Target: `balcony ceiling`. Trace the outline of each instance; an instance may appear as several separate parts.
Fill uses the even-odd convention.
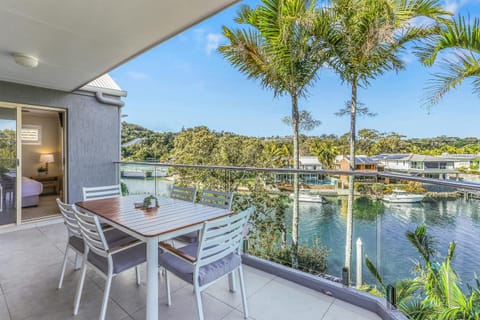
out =
[[[239,0],[136,0],[132,1],[102,0],[67,1],[63,0],[3,0],[0,9],[0,81],[5,81],[66,91],[73,91],[130,59],[234,3]],[[38,68],[29,68],[14,63],[12,53],[21,53],[31,55],[39,59]]]

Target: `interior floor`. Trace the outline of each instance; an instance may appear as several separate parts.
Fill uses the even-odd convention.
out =
[[[56,201],[56,199],[59,195],[54,194],[52,195],[39,195],[39,202],[38,206],[22,208],[22,221],[26,221],[31,220],[42,218],[49,216],[58,215],[59,211]]]

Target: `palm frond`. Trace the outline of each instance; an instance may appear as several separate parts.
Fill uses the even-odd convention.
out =
[[[430,42],[419,55],[425,65],[430,66],[435,62],[439,53],[444,50],[451,49],[457,49],[468,50],[473,52],[480,53],[480,20],[476,17],[471,24],[465,17],[459,16],[458,17],[446,25],[442,33],[437,38]]]
[[[366,257],[365,260],[366,265],[370,272],[377,280],[381,286],[383,292],[385,293],[386,287],[380,274],[374,265],[368,257]]]
[[[446,71],[434,74],[434,77],[427,88],[427,102],[431,105],[437,104],[451,89],[455,89],[466,79],[472,77],[474,78],[473,84],[475,93],[480,94],[480,61],[472,55],[464,53],[459,53],[452,55],[450,59],[443,59],[440,67]]]
[[[406,231],[406,236],[409,241],[416,250],[420,253],[424,260],[427,265],[431,263],[431,259],[436,253],[435,246],[436,242],[433,237],[426,232],[426,227],[423,223],[423,225],[418,226],[414,232],[410,231]]]

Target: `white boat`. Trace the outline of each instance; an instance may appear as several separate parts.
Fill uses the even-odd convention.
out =
[[[328,202],[323,196],[319,195],[310,194],[304,193],[300,193],[299,196],[299,202],[321,203],[326,203]],[[290,198],[293,198],[294,196],[293,192],[291,195],[290,193]]]
[[[420,202],[422,201],[424,197],[423,195],[408,193],[407,192],[403,190],[396,189],[394,190],[393,190],[392,194],[385,195],[383,198],[384,201],[394,203],[415,203]]]

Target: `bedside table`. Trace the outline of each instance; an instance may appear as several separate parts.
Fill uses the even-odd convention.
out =
[[[60,176],[46,175],[44,176],[36,176],[30,177],[30,178],[39,182],[43,184],[43,189],[42,194],[49,194],[44,190],[48,188],[49,188],[53,190],[53,194],[58,194],[59,192],[60,186],[59,182],[60,182]]]

